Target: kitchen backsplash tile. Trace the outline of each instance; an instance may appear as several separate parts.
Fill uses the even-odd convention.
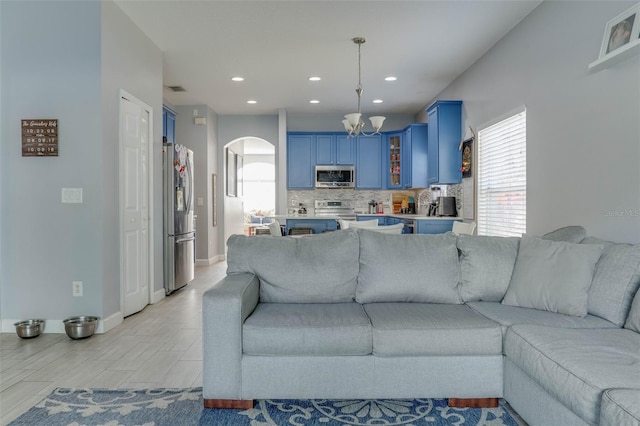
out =
[[[414,197],[417,203],[418,213],[422,213],[431,202],[433,192],[429,189],[409,190],[372,190],[326,189],[317,189],[313,190],[289,190],[287,204],[289,210],[297,210],[302,203],[309,212],[313,212],[314,200],[353,200],[356,212],[368,212],[368,203],[372,200],[383,202],[387,210],[390,208],[390,200],[393,193],[405,193]],[[440,196],[456,196],[457,211],[462,213],[462,185],[441,185]]]

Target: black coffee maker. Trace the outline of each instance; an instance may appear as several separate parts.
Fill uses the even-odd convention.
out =
[[[456,197],[452,196],[446,196],[442,197],[438,197],[436,204],[436,215],[439,216],[456,217],[457,215],[456,201]]]

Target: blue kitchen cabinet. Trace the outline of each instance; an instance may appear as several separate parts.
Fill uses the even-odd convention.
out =
[[[458,148],[461,141],[462,113],[462,101],[436,101],[427,108],[428,120],[428,140],[427,181],[428,185],[437,184],[456,184],[462,182],[461,165],[461,152]]]
[[[454,220],[446,220],[442,219],[436,220],[430,220],[416,220],[416,233],[421,234],[439,234],[448,232],[452,230]]]
[[[320,165],[354,165],[354,139],[340,134],[315,134],[316,146],[316,153],[315,164]]]
[[[428,125],[423,123],[416,123],[406,127],[403,133],[403,167],[402,182],[404,188],[424,188],[428,187],[427,171],[428,153]]]
[[[386,133],[386,153],[385,157],[386,161],[386,165],[385,169],[386,173],[386,189],[398,189],[403,188],[403,176],[404,166],[403,162],[405,154],[402,133],[398,132],[399,133]]]
[[[355,161],[355,139],[349,137],[345,135],[336,135],[336,165],[354,165]]]
[[[287,141],[287,189],[313,189],[315,185],[315,139],[314,135],[308,134],[289,134]]]
[[[175,123],[176,113],[167,107],[163,106],[162,114],[163,122],[163,142],[171,144],[175,144]]]
[[[386,189],[392,189],[424,188],[428,187],[427,180],[427,124],[421,123],[408,125],[401,133],[391,133],[387,134],[386,148],[388,153],[384,158],[387,160]]]
[[[356,160],[355,164],[356,168],[356,189],[382,189],[383,185],[382,154],[382,135],[374,135],[372,136],[358,136],[356,139]]]
[[[298,219],[286,219],[286,234],[289,235],[290,229],[297,228],[308,228],[312,229],[313,234],[318,234],[329,231],[333,231],[337,230],[337,221],[334,219],[307,219],[302,218]]]

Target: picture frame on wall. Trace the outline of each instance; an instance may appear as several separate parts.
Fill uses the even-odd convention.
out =
[[[243,159],[242,155],[236,153],[236,196],[241,197],[243,196]]]
[[[635,44],[640,37],[640,5],[635,5],[607,22],[601,46],[599,58],[614,56],[624,50],[623,48],[631,44]]]
[[[227,147],[226,164],[227,168],[226,173],[227,180],[226,185],[226,195],[230,197],[237,197],[237,180],[236,157],[236,153]]]
[[[461,170],[463,178],[467,178],[472,177],[473,165],[473,148],[472,144],[473,142],[473,138],[470,138],[462,142],[461,147]]]

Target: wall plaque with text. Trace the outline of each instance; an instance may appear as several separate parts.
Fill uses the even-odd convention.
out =
[[[35,156],[58,156],[58,119],[21,119],[22,141],[22,157]]]

